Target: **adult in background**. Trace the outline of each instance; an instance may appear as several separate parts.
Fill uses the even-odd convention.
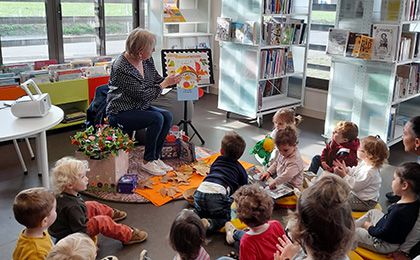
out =
[[[402,137],[405,152],[416,154],[418,157],[417,162],[420,163],[420,115],[412,118],[405,124]],[[419,216],[415,225],[412,230],[407,237],[405,242],[401,245],[399,251],[393,254],[395,259],[399,260],[406,259],[410,259],[420,255],[420,211]],[[399,197],[394,195],[392,192],[385,194],[390,202],[395,202],[395,198],[398,202]]]
[[[155,49],[156,40],[156,36],[147,30],[140,28],[136,28],[129,35],[125,44],[125,51],[119,56],[116,59],[112,65],[110,76],[106,112],[109,118],[110,125],[122,128],[124,132],[130,133],[135,130],[146,128],[145,152],[141,168],[153,175],[163,175],[172,168],[159,159],[164,141],[172,123],[172,113],[166,110],[151,105],[151,102],[157,99],[161,93],[163,89],[178,83],[180,80],[180,76],[169,76],[165,78],[160,76],[155,67],[152,55]]]

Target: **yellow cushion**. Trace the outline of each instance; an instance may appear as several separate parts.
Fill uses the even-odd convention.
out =
[[[358,254],[365,260],[392,260],[393,258],[386,255],[377,253],[361,247],[357,247],[354,251]]]
[[[358,254],[354,251],[351,251],[347,254],[350,260],[363,260],[363,258]]]
[[[239,220],[236,216],[236,212],[237,206],[235,202],[234,201],[231,205],[231,221],[233,225],[234,225],[236,229],[241,230],[245,229],[247,226],[247,225]],[[225,232],[225,228],[223,227],[218,231],[223,233]]]
[[[282,206],[280,207],[292,208],[296,207],[297,201],[297,196],[295,195],[291,195],[289,196],[285,196],[287,197],[280,198],[275,201],[277,205]]]
[[[353,211],[352,213],[352,217],[355,219],[357,219],[361,217],[365,214],[367,213],[367,211],[365,212]],[[375,207],[377,209],[382,211],[382,208],[380,204],[378,202]]]

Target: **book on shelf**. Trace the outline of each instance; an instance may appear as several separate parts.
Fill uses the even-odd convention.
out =
[[[230,41],[231,39],[231,27],[232,19],[228,17],[217,17],[217,21],[215,39],[217,41]]]
[[[344,56],[345,54],[350,31],[348,30],[342,29],[338,29],[330,28],[329,30],[327,46],[326,51],[327,54],[332,55],[339,55]]]
[[[267,45],[278,45],[303,44],[305,37],[306,25],[302,19],[290,19],[275,17],[269,17],[264,19],[262,26],[262,41]]]
[[[164,14],[163,19],[165,23],[174,22],[186,22],[186,20],[185,18],[180,11],[178,7],[178,0],[163,0]]]
[[[110,62],[114,61],[112,56],[96,56],[98,57],[93,57],[92,60],[93,64],[96,66],[97,63]]]
[[[51,82],[51,78],[48,70],[46,69],[42,69],[44,70],[38,70],[23,72],[20,74],[21,80],[21,82],[25,82],[29,79],[35,80],[33,81],[38,84],[43,83],[47,83]]]
[[[13,73],[16,75],[20,74],[19,73],[27,71],[32,69],[32,67],[30,64],[26,63],[21,63],[17,64],[1,65],[0,66],[0,71],[2,71],[4,73]]]
[[[381,9],[381,20],[388,21],[398,21],[399,16],[400,12],[400,0],[382,0]]]
[[[355,57],[360,58],[368,60],[371,59],[373,48],[373,38],[365,35],[363,35],[357,40],[356,41],[353,49],[352,56]]]
[[[292,11],[292,0],[264,0],[263,5],[264,3],[263,8],[264,14],[290,14]]]
[[[286,69],[287,49],[269,49],[267,50],[262,50],[260,55],[261,55],[261,65],[260,69],[261,69],[260,77],[263,79],[271,78],[275,77],[279,77],[285,74]]]
[[[12,76],[8,77],[1,77],[0,80],[0,86],[18,85],[20,84],[20,80],[19,76]]]
[[[256,32],[255,21],[250,21],[240,22],[234,21],[236,22],[231,22],[231,40],[238,43],[247,44],[256,44]]]
[[[353,55],[353,51],[356,43],[359,43],[360,45],[361,36],[363,35],[367,36],[367,34],[353,32],[349,32],[349,34],[346,49],[346,56],[348,57],[352,57]]]
[[[32,69],[37,70],[43,70],[47,69],[49,65],[53,64],[57,64],[58,63],[56,59],[52,59],[48,60],[44,60],[36,61],[34,63],[34,68]]]
[[[397,44],[399,25],[383,24],[372,24],[372,36],[374,39],[374,44],[372,58],[373,60],[394,61],[395,59]]]
[[[75,68],[77,69],[56,70],[55,70],[53,75],[54,81],[57,81],[72,80],[81,78],[82,74],[82,72],[80,68]]]
[[[403,61],[414,58],[415,48],[417,37],[416,38],[417,33],[413,32],[403,32],[401,33],[400,50],[398,60]]]
[[[93,65],[91,59],[75,59],[77,60],[72,60],[70,63],[72,67],[73,68],[77,68],[88,67]]]
[[[295,71],[294,69],[293,54],[291,50],[289,50],[287,51],[286,64],[286,73],[294,73]]]
[[[110,75],[109,74],[106,66],[91,66],[89,67],[84,67],[80,68],[81,72],[82,72],[82,76],[89,78],[92,77],[98,77]]]
[[[410,78],[411,66],[409,65],[401,65],[397,67],[396,78],[396,88],[398,91],[398,99],[400,98],[404,98],[408,95],[408,91],[410,82]]]

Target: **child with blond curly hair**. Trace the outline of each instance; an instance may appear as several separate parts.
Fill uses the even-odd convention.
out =
[[[108,206],[95,201],[84,201],[79,192],[86,190],[88,183],[88,179],[85,173],[89,170],[87,161],[78,160],[72,157],[64,157],[56,162],[55,166],[52,171],[52,185],[56,191],[57,209],[57,220],[50,226],[49,231],[52,236],[59,240],[73,233],[80,232],[88,234],[92,238],[99,234],[119,240],[125,245],[133,244],[142,242],[147,239],[147,232],[121,224],[114,222],[125,218],[127,214],[125,212],[114,209]]]
[[[354,211],[366,211],[375,207],[378,202],[380,189],[382,180],[380,174],[380,168],[390,155],[386,143],[377,136],[369,136],[362,139],[360,146],[357,151],[357,156],[361,161],[356,167],[347,167],[345,161],[336,160],[334,163],[335,169],[335,173],[342,177],[349,185],[352,191],[351,191],[349,199],[351,206]]]

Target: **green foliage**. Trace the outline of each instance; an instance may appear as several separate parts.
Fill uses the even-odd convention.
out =
[[[63,28],[63,34],[66,35],[78,35],[95,34],[95,28],[88,24],[72,24],[70,25],[64,25]]]

